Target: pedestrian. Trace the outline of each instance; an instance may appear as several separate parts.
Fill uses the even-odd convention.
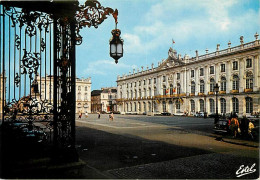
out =
[[[230,122],[231,131],[234,139],[235,138],[236,138],[238,132],[239,124],[237,117],[237,116],[234,115],[232,119],[231,120],[231,124]]]
[[[98,114],[98,119],[100,119],[100,115],[101,116],[99,111]]]
[[[113,122],[114,117],[113,113],[111,113],[111,119]]]
[[[79,117],[77,118],[81,119],[81,112],[79,110]]]
[[[86,119],[88,117],[88,113],[86,111],[85,115]]]
[[[255,139],[254,138],[252,134],[252,129],[254,128],[254,124],[250,121],[252,120],[249,120],[248,129],[248,133],[251,138],[251,139]]]
[[[248,133],[248,126],[249,122],[246,116],[246,114],[243,114],[243,118],[241,119],[240,128],[242,137],[246,137]]]

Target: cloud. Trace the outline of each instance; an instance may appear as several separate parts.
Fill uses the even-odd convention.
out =
[[[116,73],[120,70],[126,70],[131,68],[131,66],[129,65],[127,65],[121,62],[117,64],[115,64],[115,62],[111,60],[100,60],[96,61],[90,62],[85,70],[83,70],[83,74],[88,76],[92,76],[97,75],[106,76],[110,74]]]
[[[236,14],[232,14],[232,12],[236,11],[236,5],[242,1],[232,0],[228,1],[224,0],[185,0],[187,1],[179,0],[164,0],[159,3],[153,5],[145,14],[142,21],[142,24],[134,27],[132,32],[124,35],[126,51],[129,53],[141,53],[145,52],[148,53],[160,47],[164,46],[168,41],[169,45],[173,37],[176,43],[188,44],[191,39],[196,39],[205,40],[209,37],[215,36],[216,38],[224,34],[231,34],[235,32],[241,31],[241,27],[247,27],[249,28],[255,26],[256,20],[258,16],[257,12],[250,9],[242,13]],[[247,22],[253,22],[251,25]]]

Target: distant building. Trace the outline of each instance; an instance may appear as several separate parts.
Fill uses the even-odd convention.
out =
[[[85,78],[79,79],[81,78],[76,78],[76,113],[80,113],[91,112],[91,77],[83,79]],[[38,75],[37,79],[37,83],[41,85],[38,88],[39,93],[37,93],[37,98],[42,100],[46,100],[45,99],[52,103],[53,103],[53,76],[47,76],[47,78],[43,77],[41,79]],[[57,89],[58,93],[61,93],[61,89],[59,88]],[[58,104],[60,101],[60,96],[58,96]],[[33,90],[32,93],[34,93]]]
[[[117,81],[117,89],[118,97],[117,102],[119,111],[123,113],[152,114],[159,114],[163,112],[168,112],[172,114],[179,114],[185,112],[192,114],[199,111],[210,114],[216,112],[216,97],[214,87],[216,83],[220,86],[218,100],[218,112],[223,114],[233,112],[238,113],[240,116],[245,113],[248,115],[260,112],[260,62],[259,58],[260,56],[258,35],[256,32],[254,41],[245,44],[241,35],[240,39],[241,44],[231,48],[231,42],[228,43],[228,48],[223,50],[219,49],[220,45],[218,44],[215,52],[209,53],[207,49],[205,54],[199,56],[196,50],[196,56],[191,58],[186,55],[183,57],[170,47],[168,54],[168,58],[159,62],[157,68],[152,64],[151,68],[147,67],[147,69],[142,68],[128,75],[118,76]]]
[[[93,90],[91,93],[91,111],[92,113],[101,112],[102,110],[101,98],[101,94],[102,90]]]
[[[104,87],[106,88],[101,88],[101,90],[93,90],[91,94],[92,98],[91,96],[92,104],[91,102],[92,108],[92,112],[96,112],[101,111],[99,112],[104,112],[109,113],[107,112],[117,111],[116,101],[117,93],[117,88],[115,87]]]

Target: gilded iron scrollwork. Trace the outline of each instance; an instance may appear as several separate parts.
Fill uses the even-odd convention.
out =
[[[21,69],[22,67],[23,69],[23,70],[22,74],[26,74],[28,73],[29,75],[29,77],[32,81],[33,77],[33,74],[37,74],[38,69],[39,65],[40,55],[39,53],[32,53],[30,52],[28,53],[25,48],[24,51],[24,55],[21,61],[22,61]]]

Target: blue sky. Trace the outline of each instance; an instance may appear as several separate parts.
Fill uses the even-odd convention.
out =
[[[229,39],[234,47],[240,44],[239,36],[244,36],[244,42],[253,41],[255,32],[259,33],[259,1],[257,0],[161,0],[100,0],[101,4],[105,7],[117,8],[119,12],[118,21],[118,27],[122,32],[121,36],[124,40],[124,56],[120,59],[118,64],[115,64],[113,59],[109,55],[109,40],[111,37],[111,31],[115,26],[114,20],[112,16],[108,17],[97,29],[93,28],[86,28],[81,31],[83,38],[83,43],[77,47],[77,77],[92,78],[92,90],[103,87],[116,86],[116,80],[118,75],[127,74],[134,69],[150,66],[153,62],[157,66],[159,61],[167,58],[168,49],[172,46],[172,38],[175,42],[174,47],[177,51],[177,53],[183,55],[187,54],[191,57],[195,56],[195,50],[199,50],[199,55],[205,54],[205,49],[208,48],[210,53],[216,50],[216,45],[220,43],[220,49],[226,49]]]

